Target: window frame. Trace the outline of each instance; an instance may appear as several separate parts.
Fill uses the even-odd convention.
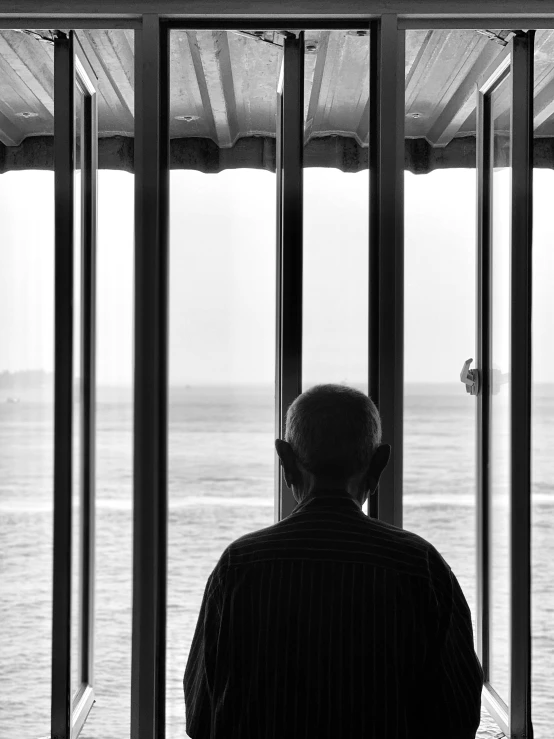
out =
[[[276,269],[277,280],[276,301],[276,342],[275,427],[276,438],[284,439],[287,408],[302,391],[303,262],[303,181],[304,117],[304,32],[300,30],[298,37],[292,36],[284,38],[282,67],[277,93],[277,128],[280,138],[276,151],[277,209]],[[289,515],[297,504],[291,490],[285,483],[279,459],[275,453],[275,518],[277,522]]]
[[[157,709],[165,710],[160,695],[164,684],[165,586],[167,491],[167,439],[156,431],[167,416],[167,198],[168,166],[163,116],[168,114],[159,101],[167,80],[164,28],[170,27],[301,29],[371,28],[382,46],[371,44],[372,76],[371,120],[379,142],[373,155],[370,148],[370,244],[395,243],[394,257],[370,250],[370,304],[381,312],[370,315],[370,394],[379,401],[382,414],[394,420],[394,455],[380,485],[381,501],[371,501],[371,514],[402,526],[402,393],[398,388],[402,372],[403,341],[402,330],[403,285],[394,272],[402,267],[402,234],[395,217],[403,217],[401,206],[403,175],[403,75],[399,75],[403,31],[409,29],[455,28],[484,29],[497,26],[501,18],[503,28],[554,28],[554,2],[547,13],[542,0],[529,0],[522,14],[520,0],[482,0],[481,14],[463,18],[459,2],[427,0],[418,4],[417,14],[406,0],[391,0],[384,15],[382,3],[352,0],[325,6],[333,17],[323,18],[308,0],[301,0],[291,18],[282,17],[280,2],[261,0],[252,16],[250,4],[239,0],[225,4],[225,18],[221,21],[208,16],[200,0],[188,4],[189,16],[182,15],[182,4],[173,0],[137,4],[129,0],[113,1],[101,11],[93,0],[73,0],[70,13],[61,13],[57,0],[19,0],[19,14],[0,14],[0,28],[45,28],[58,24],[70,29],[127,28],[135,30],[135,65],[137,84],[136,120],[141,129],[135,133],[135,222],[136,226],[135,323],[134,556],[132,706],[132,737],[164,737],[164,725],[153,719]],[[68,344],[57,342],[55,388],[60,404],[55,417],[56,438],[66,439],[64,448],[58,447],[56,480],[67,486],[67,435],[68,395]],[[529,528],[526,521],[531,496],[517,500],[518,514],[512,520],[512,575],[524,573],[516,587],[529,580]],[[70,155],[68,146],[56,145],[56,228],[68,238],[64,207],[72,200],[67,175]],[[523,663],[530,660],[530,647],[518,657],[521,669],[512,686],[512,703],[528,721],[527,730],[513,724],[513,737],[532,737],[529,688]],[[55,594],[64,591],[68,567],[60,558],[64,527],[70,515],[57,487],[58,504],[55,525]],[[53,622],[53,641],[63,649],[53,655],[53,707],[61,705],[59,698],[69,679],[61,663],[68,650],[62,622]],[[521,283],[523,312],[518,333],[519,346],[529,349],[530,289],[530,242],[520,255],[529,278]],[[56,255],[56,332],[71,328],[62,286],[68,286],[68,269]],[[376,361],[375,350],[385,348],[379,339],[379,328],[388,326],[384,309],[388,289],[394,290],[389,298],[393,310],[394,338]],[[529,628],[529,588],[518,604],[512,588],[512,608],[520,628]],[[512,356],[512,372],[517,365],[524,371],[524,383],[528,385],[529,356]],[[395,175],[380,165],[386,155],[396,158]],[[518,401],[530,424],[528,396],[522,391]],[[138,304],[141,297],[155,312],[154,318]],[[140,206],[152,207],[155,219],[147,219]],[[57,129],[68,137],[71,130],[67,120]],[[146,147],[146,132],[153,134],[155,146]],[[61,65],[57,75],[64,80],[69,71]],[[393,273],[387,272],[383,259],[389,258]],[[479,589],[486,575],[478,575]],[[160,112],[156,123],[153,110]],[[530,236],[530,222],[524,226]],[[157,363],[153,355],[162,352]]]
[[[70,739],[78,736],[94,702],[93,671],[94,619],[95,442],[95,363],[97,171],[97,79],[74,33],[70,31],[68,35],[57,32],[54,45],[55,109],[63,112],[55,117],[55,342],[54,417],[54,525],[51,731],[53,736]],[[73,562],[72,539],[73,502],[73,465],[72,439],[74,430],[73,369],[75,352],[79,351],[82,364],[80,434],[82,441],[81,452],[78,460],[80,485],[80,547],[78,564]],[[75,112],[75,90],[78,85],[83,94],[82,133],[80,148],[81,174],[81,230],[79,244],[74,243]],[[79,657],[78,672],[80,684],[74,695],[71,683],[71,634],[76,625],[72,623],[72,571],[76,565],[79,569]],[[81,313],[75,317],[73,269],[75,249],[81,250]],[[80,347],[75,347],[73,341],[74,320],[81,320]]]
[[[165,737],[165,711],[167,579],[168,338],[169,176],[169,30],[156,13],[143,15],[142,27],[135,32],[135,207],[134,440],[133,484],[134,488],[133,535],[133,609],[131,687],[131,737]]]
[[[483,703],[507,736],[532,738],[531,707],[531,365],[532,189],[533,81],[533,31],[514,37],[500,56],[483,74],[477,86],[477,290],[476,361],[483,380],[477,399],[476,429],[477,481],[477,650],[484,672]],[[510,634],[510,701],[507,705],[490,683],[490,582],[491,578],[490,537],[491,523],[490,436],[492,320],[492,282],[491,253],[492,235],[491,141],[490,95],[509,75],[512,95],[511,116],[511,237],[510,241],[511,273],[510,372],[512,378],[510,405]]]

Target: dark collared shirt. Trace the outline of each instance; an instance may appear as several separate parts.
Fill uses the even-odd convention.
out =
[[[470,610],[454,573],[435,548],[416,534],[368,517],[348,492],[317,492],[298,504],[290,515],[273,526],[242,536],[226,548],[208,580],[184,676],[187,734],[194,739],[465,739],[474,738],[479,725],[483,671],[475,653]]]

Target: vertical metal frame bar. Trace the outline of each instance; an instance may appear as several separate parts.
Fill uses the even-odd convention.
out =
[[[504,733],[515,739],[532,738],[531,707],[531,382],[532,208],[533,62],[533,31],[515,36],[510,45],[510,53],[478,90],[478,173],[477,341],[477,364],[481,369],[483,385],[477,400],[478,523],[477,560],[478,607],[477,612],[478,637],[477,646],[485,677],[483,702]],[[490,682],[490,461],[491,309],[492,192],[490,174],[494,142],[491,115],[490,93],[503,78],[503,72],[510,69],[512,93],[511,127],[511,292],[511,458],[510,462],[511,530],[510,562],[511,566],[510,634],[511,650],[510,705],[506,705]]]
[[[478,121],[477,154],[477,277],[477,360],[483,380],[478,400],[477,412],[477,571],[477,650],[484,672],[483,703],[505,734],[510,737],[509,708],[490,682],[490,623],[491,611],[490,594],[491,572],[490,530],[491,524],[491,487],[490,452],[492,315],[492,188],[491,171],[494,153],[494,135],[490,95],[511,71],[512,61],[512,44],[506,48],[506,53],[491,72],[487,69],[486,78],[477,88],[478,99],[477,110]]]
[[[370,152],[370,293],[369,382],[370,394],[377,403],[382,417],[383,441],[392,445],[391,461],[383,473],[379,487],[378,517],[382,520],[402,528],[403,445],[404,265],[404,160],[405,31],[398,30],[397,15],[386,13],[381,18],[378,31],[373,29],[371,58],[373,63],[374,101],[372,112],[374,157]],[[375,507],[369,514],[374,515]]]
[[[283,110],[282,91],[284,58],[282,58],[276,99],[276,233],[276,320],[275,369],[275,438],[282,439],[284,433],[281,410],[282,406],[281,358],[282,354],[282,324],[281,317],[282,307],[281,293],[282,271],[282,256],[281,252],[282,238],[282,160]],[[284,484],[280,459],[275,453],[274,472],[274,519],[277,523],[280,519],[282,491]]]
[[[284,41],[281,125],[280,160],[281,170],[278,174],[278,200],[281,204],[280,227],[280,237],[277,243],[277,273],[279,281],[277,288],[277,351],[276,424],[279,438],[284,439],[287,408],[302,391],[302,311],[303,265],[303,157],[304,135],[304,33],[300,32],[297,37],[291,34]],[[278,468],[276,491],[279,501],[279,520],[289,515],[296,505],[292,492],[284,483],[283,476]]]
[[[97,130],[95,78],[85,59],[79,55],[78,45],[72,32],[68,35],[57,33],[55,43],[54,71],[55,77],[55,391],[54,430],[54,587],[53,612],[51,735],[60,739],[69,739],[78,735],[94,702],[93,671],[94,502],[95,402],[95,283]],[[81,550],[78,564],[72,558],[73,382],[73,351],[82,351],[83,367],[81,398],[83,412],[81,418],[82,455],[79,461],[81,500]],[[82,182],[82,226],[80,244],[74,244],[75,87],[77,79],[85,93],[81,140]],[[71,573],[74,566],[79,566],[80,651],[78,671],[81,686],[73,697],[71,681]],[[79,317],[74,315],[74,248],[83,248],[81,279],[83,309]],[[81,347],[73,347],[73,323],[81,319]]]
[[[55,176],[55,303],[54,444],[54,525],[51,725],[51,736],[56,739],[71,739],[71,652],[72,482],[73,378],[73,240],[74,218],[74,67],[73,38],[59,32],[55,39],[54,60],[54,89],[55,121],[54,138]]]
[[[133,618],[131,696],[131,736],[135,739],[161,739],[165,734],[165,643],[167,544],[167,422],[168,346],[168,198],[169,176],[168,106],[168,31],[157,14],[144,14],[141,31],[136,32],[135,56],[135,321],[134,392],[134,513],[133,554]]]
[[[369,187],[369,243],[368,308],[369,312],[368,321],[368,353],[368,383],[369,395],[379,409],[379,312],[380,298],[379,287],[380,283],[379,274],[379,151],[380,129],[379,83],[380,25],[378,21],[371,21],[370,28],[369,78],[370,82],[369,97],[369,142],[368,165]],[[369,496],[367,502],[367,514],[373,518],[379,519],[379,488]]]
[[[512,212],[511,235],[511,296],[512,302],[511,325],[511,599],[511,682],[510,728],[512,737],[533,739],[533,730],[531,719],[531,411],[531,392],[532,388],[531,357],[532,266],[533,90],[534,30],[513,38],[512,67],[513,101],[512,112]]]
[[[72,736],[77,737],[94,703],[93,674],[94,635],[94,564],[95,542],[95,401],[96,375],[95,366],[96,344],[96,246],[97,222],[97,79],[73,31],[75,82],[83,91],[83,102],[82,129],[80,138],[81,186],[81,243],[73,246],[82,250],[81,293],[82,297],[81,334],[82,381],[81,386],[81,433],[83,453],[80,461],[81,518],[80,535],[80,633],[79,637],[80,653],[79,675],[81,686],[73,701]]]
[[[490,589],[489,577],[490,567],[489,536],[489,461],[490,455],[489,440],[490,418],[490,322],[483,317],[490,315],[490,303],[491,185],[490,181],[491,159],[491,121],[490,100],[477,89],[478,100],[477,109],[477,155],[476,168],[477,182],[476,225],[477,231],[476,288],[476,365],[480,370],[482,379],[480,392],[477,396],[476,424],[477,514],[477,570],[476,574],[477,592],[477,651],[484,673],[485,684],[490,680],[489,641],[490,605],[489,597]]]

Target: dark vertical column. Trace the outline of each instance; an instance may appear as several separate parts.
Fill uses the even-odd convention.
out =
[[[379,33],[373,30],[371,58],[376,67],[373,73],[374,103],[370,103],[374,132],[369,144],[377,147],[377,151],[370,155],[370,252],[369,383],[370,395],[377,400],[383,423],[383,442],[392,445],[391,459],[382,476],[379,488],[378,514],[380,519],[397,526],[402,527],[403,439],[403,414],[404,248],[403,232],[404,212],[404,31],[398,30],[397,15],[385,14],[381,17]]]
[[[135,83],[136,125],[135,134],[135,295],[134,420],[134,515],[132,672],[131,681],[131,736],[135,739],[160,739],[165,734],[165,642],[167,527],[167,393],[168,371],[168,188],[169,178],[167,114],[168,69],[166,29],[160,27],[159,15],[145,14],[140,32],[136,32]]]
[[[368,368],[369,376],[368,381],[369,395],[378,408],[380,407],[379,398],[379,307],[380,303],[379,250],[379,143],[380,139],[379,94],[380,21],[372,21],[370,25],[369,72],[370,87],[369,92],[369,147],[368,164],[369,186],[369,269],[368,288],[369,294],[368,307],[369,311],[368,328],[369,332],[368,343]],[[367,499],[367,514],[373,518],[379,518],[379,489]]]
[[[513,38],[512,82],[513,86],[512,129],[512,153],[511,288],[512,303],[511,320],[511,623],[511,669],[510,728],[513,737],[533,739],[533,730],[531,719],[531,411],[531,382],[532,236],[532,187],[533,85],[534,31]]]
[[[75,51],[79,64],[76,71],[81,67],[87,79],[83,80],[87,89],[84,99],[81,141],[82,248],[83,308],[81,333],[83,358],[81,437],[83,441],[81,525],[82,571],[80,575],[82,612],[81,627],[81,655],[80,678],[84,685],[93,686],[95,542],[95,456],[96,438],[95,434],[96,386],[96,264],[97,242],[97,147],[98,139],[96,78],[76,40]]]
[[[282,272],[282,117],[282,92],[284,59],[283,58],[276,99],[276,239],[276,328],[275,361],[275,437],[279,439],[283,438],[282,417],[281,409],[282,405],[281,361],[282,351],[282,324],[281,320],[282,306],[281,294]],[[275,452],[274,479],[275,494],[274,499],[274,516],[275,522],[279,522],[281,515],[281,508],[282,490],[284,486],[284,481],[281,469],[281,463],[277,454]]]
[[[280,186],[278,197],[281,204],[280,239],[277,245],[278,253],[278,264],[277,273],[280,279],[277,296],[278,328],[277,351],[277,366],[278,428],[280,438],[284,438],[286,413],[289,406],[302,390],[302,280],[303,258],[303,159],[304,129],[304,33],[300,32],[298,38],[291,34],[285,38],[284,47],[281,123],[280,161],[281,169],[278,179]],[[282,476],[279,472],[280,504],[279,519],[288,516],[296,505],[292,492],[284,483]]]
[[[491,255],[491,160],[493,142],[491,121],[490,98],[482,93],[478,93],[477,116],[477,248],[476,271],[477,294],[476,317],[476,366],[481,375],[482,381],[477,399],[476,422],[477,516],[477,632],[476,637],[477,651],[484,673],[485,681],[490,680],[489,634],[490,603],[489,599],[490,585],[489,521],[490,481],[489,459],[490,455],[490,343],[491,277],[490,273]]]
[[[71,624],[72,510],[72,425],[73,403],[73,242],[74,220],[74,61],[72,37],[58,32],[55,39],[54,62],[54,84],[55,128],[54,132],[55,182],[55,298],[54,331],[55,335],[54,424],[54,531],[51,726],[51,736],[56,739],[71,739]]]

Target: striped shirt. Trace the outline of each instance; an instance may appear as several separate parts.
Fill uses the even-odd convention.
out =
[[[433,545],[416,534],[366,516],[360,504],[345,491],[317,491],[297,505],[289,516],[269,527],[241,536],[226,548],[208,580],[183,679],[188,737],[199,739],[473,739],[479,726],[483,672],[475,651],[470,610],[454,573]]]

